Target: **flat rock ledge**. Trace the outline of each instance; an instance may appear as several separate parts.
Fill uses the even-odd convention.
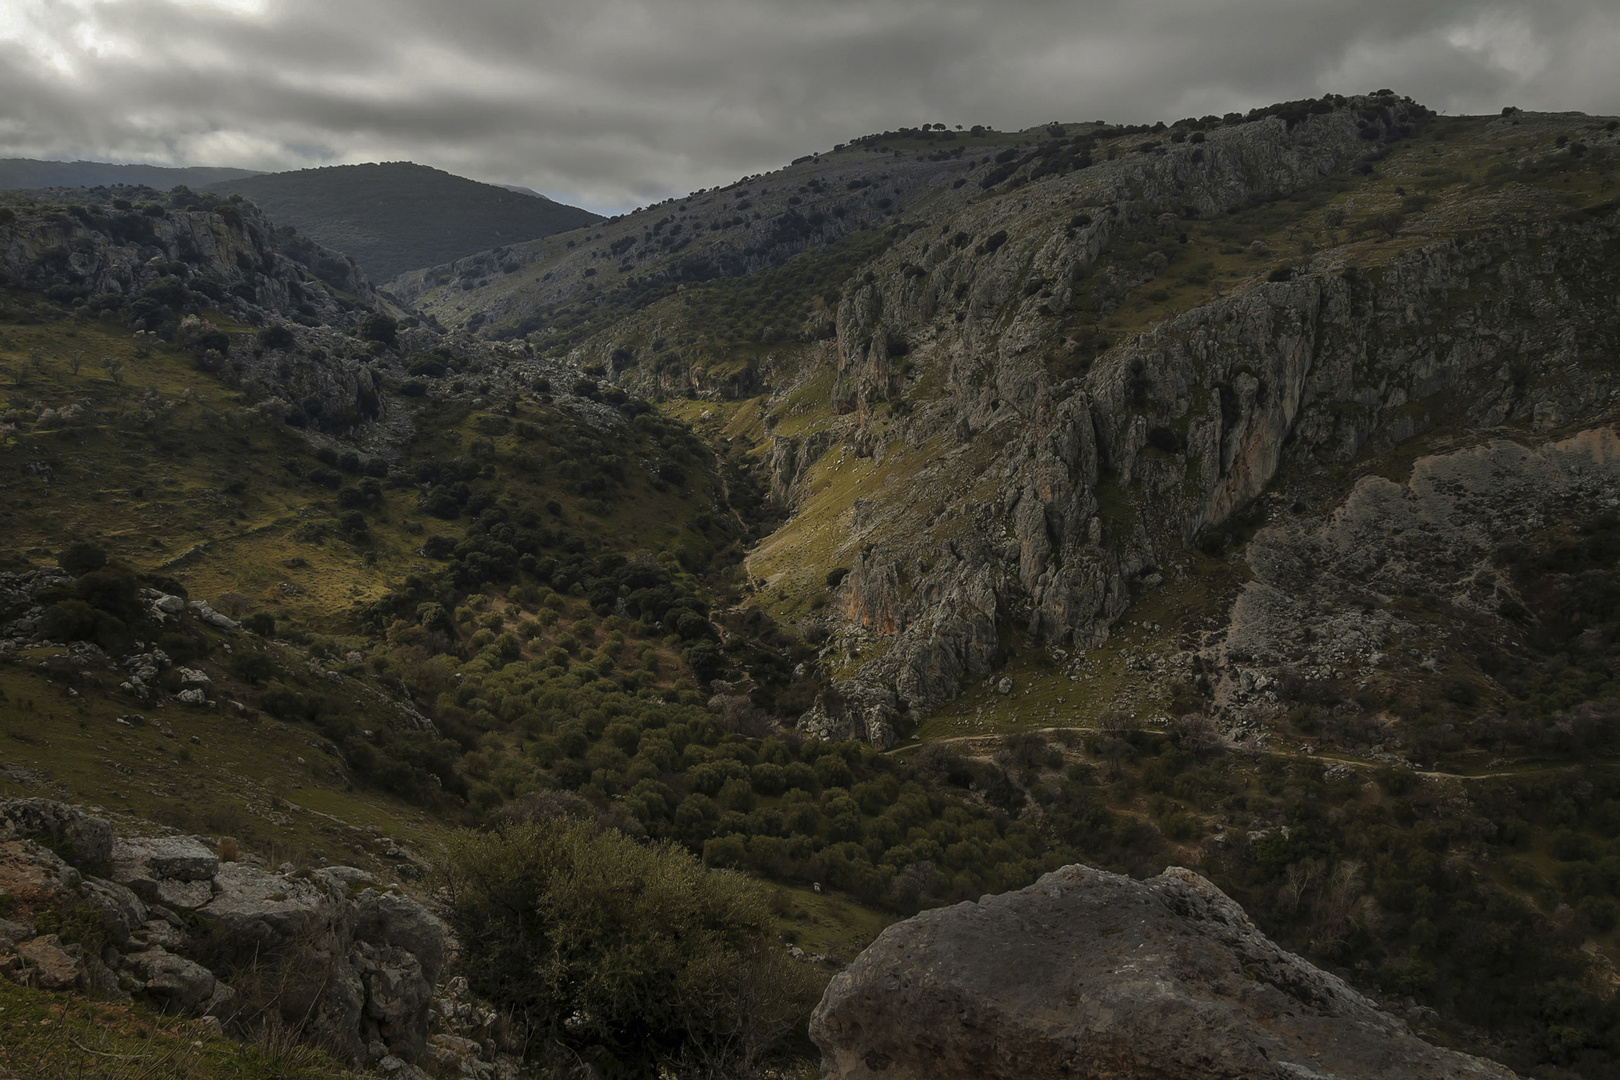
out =
[[[1056,1080],[1469,1080],[1514,1080],[1515,1074],[1496,1063],[1431,1046],[1344,982],[1270,942],[1231,898],[1193,871],[1174,867],[1144,882],[1074,864],[1046,875],[1029,888],[927,912],[890,927],[831,983],[812,1018],[809,1032],[824,1054],[824,1068],[834,1080]]]

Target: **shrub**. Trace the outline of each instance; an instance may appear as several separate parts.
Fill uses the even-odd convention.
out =
[[[102,569],[107,563],[106,553],[94,544],[81,541],[70,545],[58,554],[58,564],[65,571],[76,578],[91,572]]]
[[[1147,444],[1165,454],[1176,454],[1182,449],[1181,439],[1171,427],[1157,426],[1147,432]]]
[[[292,332],[284,325],[277,324],[263,328],[257,333],[257,339],[262,348],[274,350],[292,350],[296,345],[296,339]]]
[[[695,857],[666,843],[648,846],[585,822],[557,820],[510,826],[489,834],[464,834],[451,847],[442,875],[443,914],[463,945],[472,989],[494,1003],[521,1013],[543,1033],[556,1056],[588,1061],[608,1074],[649,1075],[702,1062],[719,1073],[750,1072],[760,1057],[806,1015],[816,992],[805,969],[790,961],[775,942],[765,889],[743,877],[706,871]]]
[[[382,312],[374,312],[363,320],[359,328],[359,335],[364,340],[376,342],[391,346],[397,342],[398,322]]]
[[[261,637],[269,638],[275,636],[276,622],[274,615],[268,612],[255,612],[244,619],[242,624],[245,629]]]

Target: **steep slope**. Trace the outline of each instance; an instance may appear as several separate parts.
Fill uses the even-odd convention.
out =
[[[648,391],[693,390],[733,398],[768,391],[731,430],[749,434],[796,517],[749,558],[763,604],[780,618],[803,619],[830,571],[848,571],[831,599],[850,695],[865,702],[868,724],[921,715],[984,677],[1015,641],[1080,651],[1104,642],[1142,578],[1186,575],[1186,550],[1246,510],[1285,464],[1308,471],[1349,464],[1435,426],[1519,423],[1532,431],[1597,417],[1610,406],[1614,214],[1598,193],[1608,169],[1613,131],[1585,119],[1431,120],[1422,109],[1390,96],[1284,107],[1243,123],[1192,123],[1098,142],[1095,129],[1006,156],[1001,172],[958,187],[936,150],[880,160],[894,185],[903,167],[921,188],[884,230],[829,225],[780,270],[762,269],[737,287],[668,284],[696,256],[669,255],[584,302],[595,333],[562,327],[601,245],[624,245],[640,224],[631,218],[593,234],[586,255],[550,250],[533,268],[458,294],[452,285],[422,295],[427,308],[449,319],[461,305],[503,314],[524,295],[517,287],[543,266],[541,296],[559,295],[534,344],[579,342],[570,353]],[[794,257],[768,224],[737,225],[707,244],[708,273],[741,272]],[[784,193],[824,165],[805,163],[747,186]],[[875,209],[855,212],[842,200],[859,179],[820,185],[841,195],[826,210],[868,227]],[[751,343],[715,328],[722,321],[770,321]],[[650,278],[665,282],[637,299],[629,294]]]
[[[1148,875],[1177,860],[1200,866],[1285,941],[1370,986],[1437,1008],[1447,1032],[1527,1070],[1550,1061],[1595,1077],[1612,1074],[1614,891],[1604,877],[1620,747],[1620,633],[1613,628],[1617,305],[1616,121],[1570,114],[1445,118],[1382,92],[1136,130],[1066,125],[1013,135],[891,134],[586,231],[415,275],[413,297],[440,320],[511,337],[652,397],[757,474],[785,518],[748,554],[749,605],[816,644],[825,687],[798,731],[896,746],[923,770],[1115,868]],[[953,846],[877,850],[868,856],[898,895],[961,896]],[[731,822],[735,859],[769,873],[758,823]],[[1559,1016],[1538,1004],[1552,984],[1579,988]]]
[[[522,242],[598,222],[600,216],[532,194],[526,195],[407,162],[328,167],[254,176],[211,184],[210,191],[248,196],[279,223],[295,227],[319,243],[352,256],[376,282],[384,282],[404,272],[497,246]]]

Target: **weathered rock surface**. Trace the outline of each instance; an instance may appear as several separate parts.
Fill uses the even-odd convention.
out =
[[[17,957],[24,963],[17,980],[24,984],[52,990],[67,989],[79,984],[84,976],[82,951],[73,946],[64,947],[55,933],[19,944],[16,948]]]
[[[1214,218],[1312,187],[1382,154],[1361,122],[1377,110],[1404,135],[1422,110],[1377,94],[1292,122],[1277,117],[1209,131],[1207,137],[982,194],[940,192],[923,227],[901,231],[841,292],[833,337],[783,345],[763,368],[770,446],[760,448],[775,497],[796,508],[794,519],[750,553],[749,570],[786,596],[831,601],[794,617],[825,642],[820,659],[846,705],[808,711],[800,727],[817,735],[885,740],[995,671],[1020,641],[1073,656],[1107,643],[1136,594],[1192,571],[1188,546],[1246,532],[1254,502],[1295,477],[1347,476],[1354,463],[1424,434],[1504,430],[1525,441],[1609,421],[1620,389],[1615,370],[1615,250],[1620,221],[1611,208],[1549,217],[1537,202],[1485,201],[1464,231],[1430,218],[1411,219],[1396,244],[1372,254],[1334,241],[1242,279],[1211,280],[1209,292],[1158,323],[1139,322],[1125,303],[1151,282],[1178,280],[1161,255],[1128,259],[1130,245],[1176,234],[1178,221]],[[638,340],[629,319],[576,349],[576,357],[603,361]],[[660,390],[664,362],[639,359],[619,377],[630,384]],[[1509,119],[1479,137],[1509,139]],[[923,169],[929,154],[891,167]]]
[[[112,828],[105,820],[88,815],[70,806],[42,799],[0,799],[0,840],[27,839],[49,840],[52,848],[69,850],[72,860],[92,864],[105,863],[111,855],[113,840]]]
[[[831,1076],[840,1080],[996,1080],[1155,1078],[1180,1080],[1512,1080],[1514,1074],[1498,1064],[1433,1047],[1342,981],[1278,947],[1258,931],[1239,906],[1199,875],[1177,867],[1145,882],[1076,865],[1048,874],[1029,888],[929,912],[891,927],[831,983],[810,1024]]]
[[[156,946],[150,949],[125,956],[125,966],[138,973],[144,984],[144,990],[167,1010],[186,1013],[209,1001],[215,993],[217,981],[213,973],[201,965]]]
[[[450,947],[445,926],[426,907],[353,867],[328,867],[293,873],[273,872],[249,861],[224,862],[196,836],[115,838],[108,823],[73,807],[38,799],[0,801],[0,884],[0,895],[19,905],[21,914],[77,902],[99,911],[121,975],[115,975],[98,960],[16,918],[0,924],[0,971],[17,982],[54,989],[75,987],[143,997],[165,1011],[211,1015],[229,1024],[241,1007],[232,972],[275,983],[273,1000],[258,1006],[278,1009],[286,1024],[357,1060],[385,1057],[409,1069],[426,1053],[435,1015],[431,1008]],[[47,844],[75,855],[85,870],[74,868]],[[110,881],[93,874],[110,867]]]
[[[1259,531],[1245,553],[1255,576],[1236,599],[1225,634],[1207,652],[1220,676],[1214,702],[1232,713],[1275,711],[1267,686],[1285,669],[1320,678],[1355,674],[1363,678],[1385,663],[1396,642],[1419,640],[1419,628],[1377,602],[1404,595],[1429,595],[1478,621],[1499,620],[1505,606],[1519,600],[1510,573],[1493,559],[1499,546],[1526,538],[1572,506],[1596,513],[1620,509],[1620,430],[1606,424],[1537,445],[1504,438],[1417,458],[1405,483],[1378,476],[1363,477],[1339,506],[1324,515],[1285,520]]]
[[[111,852],[112,879],[126,885],[138,878],[167,878],[184,882],[204,881],[214,877],[219,867],[219,858],[214,852],[192,837],[162,837],[158,838],[122,838],[116,841]]]

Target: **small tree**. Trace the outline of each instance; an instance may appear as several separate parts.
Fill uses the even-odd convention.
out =
[[[121,358],[109,356],[101,358],[101,366],[115,386],[122,386],[125,363]]]

